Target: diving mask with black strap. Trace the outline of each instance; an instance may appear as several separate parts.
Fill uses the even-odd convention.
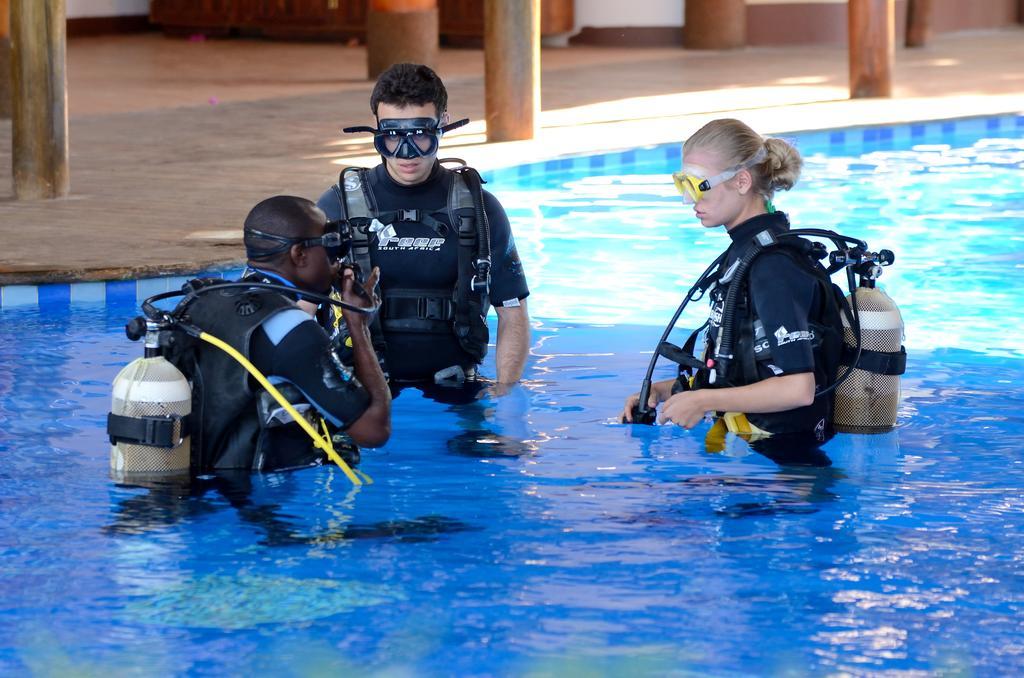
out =
[[[420,118],[385,118],[378,121],[379,128],[367,126],[356,126],[343,128],[344,133],[368,132],[374,135],[374,147],[381,155],[389,158],[410,159],[434,155],[437,151],[440,137],[445,133],[470,123],[468,118],[442,125],[440,120],[428,117]]]
[[[248,227],[243,230],[245,234],[254,236],[278,244],[264,248],[256,247],[246,243],[246,254],[248,259],[256,261],[269,258],[287,251],[294,245],[300,245],[304,247],[323,247],[332,262],[342,259],[349,253],[353,240],[353,236],[350,224],[344,220],[328,222],[325,226],[323,235],[315,238],[295,238],[267,232]]]

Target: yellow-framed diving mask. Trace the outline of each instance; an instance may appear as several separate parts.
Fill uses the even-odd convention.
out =
[[[684,204],[695,204],[700,201],[705,193],[715,186],[719,185],[731,179],[744,169],[748,169],[762,162],[767,155],[763,145],[751,158],[744,162],[729,168],[722,172],[711,177],[701,177],[682,171],[674,172],[672,176],[676,189],[682,197]]]

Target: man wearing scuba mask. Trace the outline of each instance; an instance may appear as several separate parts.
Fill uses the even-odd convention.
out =
[[[796,149],[782,139],[762,138],[741,121],[726,119],[709,122],[684,143],[682,171],[673,176],[680,194],[706,229],[724,225],[733,244],[707,280],[711,305],[704,350],[692,365],[680,370],[680,378],[652,383],[648,407],[664,403],[659,420],[691,429],[711,411],[717,421],[708,436],[709,450],[723,442],[726,429],[751,441],[756,449],[789,449],[792,443],[811,449],[833,437],[832,394],[826,389],[835,379],[842,342],[838,302],[825,270],[795,244],[754,250],[755,238],[764,233],[779,235],[791,229],[786,215],[775,210],[771,200],[776,189],[789,190],[798,179],[803,160]],[[730,356],[715,352],[727,321],[735,325],[737,340]],[[622,420],[632,423],[640,394],[627,398]],[[777,243],[798,242],[796,238],[779,238]],[[698,334],[693,333],[687,352]]]
[[[446,88],[436,74],[425,65],[396,64],[379,77],[370,100],[377,127],[353,127],[344,131],[370,131],[383,162],[372,169],[348,168],[317,203],[331,219],[348,221],[356,235],[350,259],[364,271],[375,265],[380,268],[381,313],[372,333],[393,385],[414,384],[441,400],[471,399],[479,387],[477,367],[488,350],[487,312],[493,304],[499,317],[496,350],[497,381],[501,384],[517,383],[522,373],[529,345],[529,321],[525,302],[529,292],[507,217],[497,199],[481,189],[479,175],[470,168],[447,169],[438,162],[438,144],[444,133],[468,121],[449,123]]]
[[[303,291],[324,294],[336,287],[343,302],[359,307],[370,307],[378,272],[374,269],[365,285],[358,285],[351,269],[342,269],[337,260],[349,242],[311,201],[293,196],[274,196],[255,205],[244,222],[244,240],[249,264],[241,281],[278,284],[295,290],[293,294],[263,288],[214,290],[197,296],[187,310],[192,323],[234,346],[285,395],[300,412],[314,408],[335,435],[343,430],[356,445],[381,446],[390,436],[390,393],[373,351],[365,314],[343,310],[350,333],[354,365],[343,367],[321,326],[311,317],[318,305],[303,298]],[[200,391],[198,448],[200,459],[192,465],[200,470],[238,469],[269,470],[318,464],[323,460],[305,432],[283,413],[267,392],[256,387],[238,363],[219,349],[201,341],[195,351],[195,363],[183,369]],[[349,461],[358,461],[358,449],[349,450]]]

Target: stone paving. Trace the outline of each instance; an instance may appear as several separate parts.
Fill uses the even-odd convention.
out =
[[[0,284],[126,278],[190,270],[240,259],[240,223],[251,206],[266,196],[287,192],[315,199],[345,165],[375,163],[369,138],[341,138],[340,126],[370,122],[364,48],[353,46],[244,40],[190,41],[148,34],[71,40],[68,55],[72,196],[55,201],[14,202],[10,174],[10,122],[0,124]],[[741,117],[765,133],[1024,111],[1024,26],[1005,30],[942,36],[922,50],[897,49],[894,98],[848,101],[846,49],[825,47],[753,48],[732,52],[697,52],[678,49],[553,48],[542,51],[542,125],[536,141],[484,144],[482,51],[443,49],[438,70],[449,86],[451,115],[476,121],[446,139],[446,155],[457,155],[484,169],[573,153],[678,141],[711,117]]]

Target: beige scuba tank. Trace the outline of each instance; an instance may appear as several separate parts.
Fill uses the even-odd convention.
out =
[[[902,346],[904,327],[902,317],[894,301],[879,288],[872,285],[859,287],[855,292],[861,332],[862,359],[849,377],[839,384],[835,396],[834,423],[836,431],[851,433],[883,433],[895,427],[901,392],[900,376],[905,362],[905,352]],[[856,338],[847,318],[843,314],[844,338],[847,349],[851,352],[856,349]],[[839,379],[844,376],[848,367],[844,365],[839,370]],[[847,301],[852,305],[852,298],[847,296]]]
[[[110,476],[119,481],[139,475],[174,475],[188,473],[190,465],[190,438],[188,434],[188,416],[191,412],[192,397],[190,384],[182,372],[160,355],[136,359],[122,369],[113,382],[111,412],[108,421],[108,432],[111,438]]]

